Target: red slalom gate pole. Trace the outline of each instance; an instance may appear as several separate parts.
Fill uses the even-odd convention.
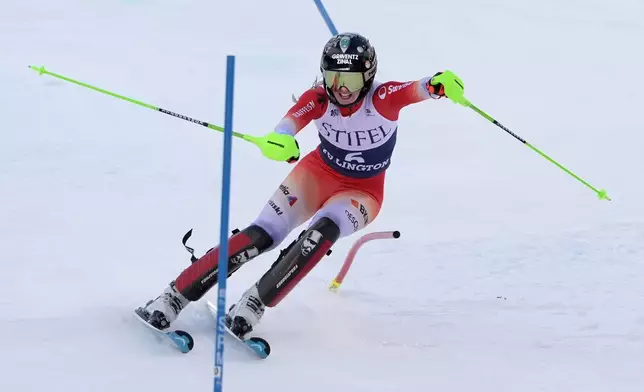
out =
[[[380,232],[375,232],[364,235],[355,242],[349,251],[346,257],[341,269],[329,286],[329,290],[333,291],[337,291],[347,274],[359,249],[367,242],[378,239],[396,239],[400,237],[400,231],[382,231]]]

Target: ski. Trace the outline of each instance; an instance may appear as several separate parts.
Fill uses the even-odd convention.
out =
[[[142,308],[138,308],[134,310],[137,321],[138,320],[151,330],[157,333],[157,334],[165,339],[168,339],[177,349],[183,353],[188,353],[193,349],[194,345],[194,340],[190,334],[186,332],[181,330],[165,331],[160,330],[149,324],[146,320],[144,312]]]
[[[237,336],[226,326],[225,329],[228,335],[232,337],[236,341],[241,343],[247,348],[255,355],[261,359],[266,359],[270,355],[271,349],[269,343],[265,339],[258,337],[251,337],[247,339],[241,339]],[[207,305],[208,309],[213,317],[217,320],[217,306],[209,301],[207,301]]]

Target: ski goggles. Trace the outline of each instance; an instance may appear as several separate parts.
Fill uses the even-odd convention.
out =
[[[324,72],[324,78],[326,86],[331,89],[339,89],[342,87],[346,87],[349,91],[353,93],[358,91],[364,87],[364,77],[361,72],[357,72],[335,71],[328,70]]]

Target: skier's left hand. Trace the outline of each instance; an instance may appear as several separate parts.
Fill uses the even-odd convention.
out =
[[[447,70],[446,71],[435,74],[430,81],[430,87],[434,87],[435,94],[441,95],[443,94],[454,102],[466,106],[470,106],[470,102],[464,97],[464,84],[460,78],[451,71]]]

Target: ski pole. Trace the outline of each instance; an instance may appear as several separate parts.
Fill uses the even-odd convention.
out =
[[[599,190],[594,187],[575,174],[516,134],[470,102],[464,95],[463,88],[463,83],[453,72],[446,70],[445,72],[432,78],[431,84],[442,83],[444,87],[445,95],[454,102],[470,108],[488,120],[502,129],[528,147],[570,175],[595,192],[600,200],[611,200],[608,196],[605,189]]]
[[[600,200],[606,200],[611,201],[605,189],[599,190],[594,187],[562,165],[534,146],[516,134],[493,118],[470,102],[468,100],[468,105],[471,109],[502,129],[528,147],[540,155],[589,188],[594,191]]]
[[[37,72],[41,75],[45,74],[65,81],[103,93],[110,96],[124,100],[131,103],[169,115],[174,117],[194,123],[223,133],[225,128],[215,125],[180,114],[152,105],[127,97],[72,79],[68,77],[51,72],[46,70],[44,66],[39,67],[31,66],[30,64],[29,68]],[[232,132],[233,136],[240,138],[256,145],[263,152],[269,142],[266,139],[266,137],[256,137],[236,132]]]

